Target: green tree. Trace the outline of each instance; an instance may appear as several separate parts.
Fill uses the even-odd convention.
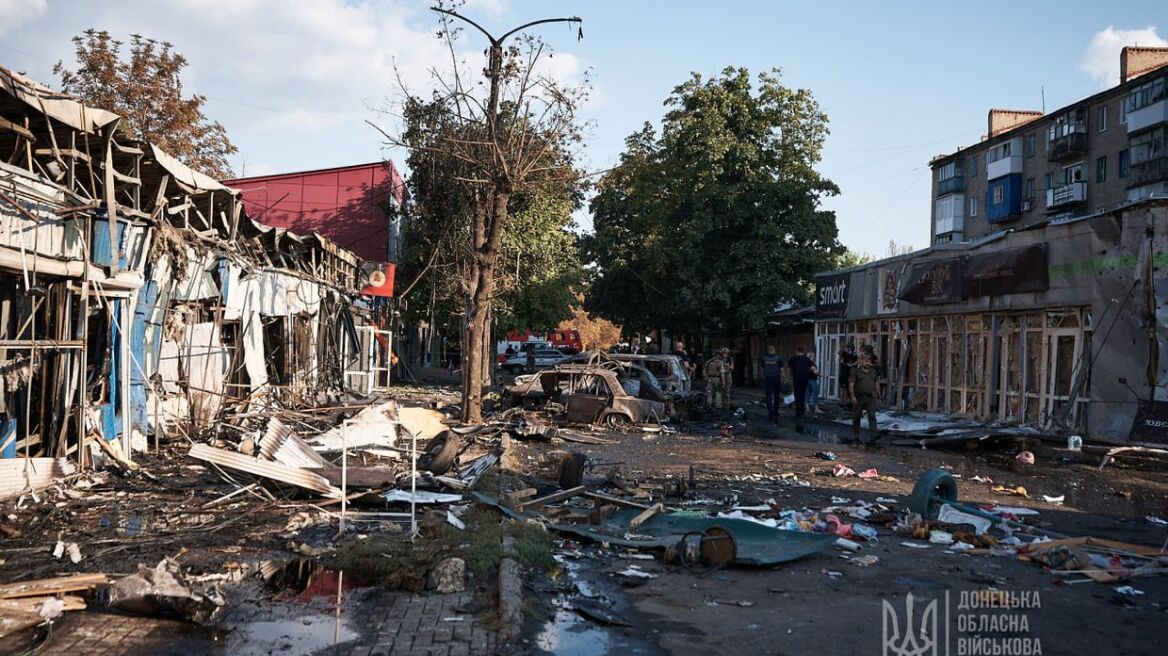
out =
[[[223,126],[208,119],[202,110],[207,98],[200,95],[184,96],[181,74],[187,63],[186,58],[173,50],[172,44],[131,34],[128,62],[121,57],[123,42],[113,39],[108,32],[89,29],[73,39],[78,68],[71,71],[59,60],[52,71],[60,77],[62,90],[93,106],[116,113],[128,121],[127,130],[134,138],[153,143],[194,169],[219,179],[229,178],[232,174],[228,157],[238,150],[229,139]]]
[[[831,270],[835,270],[851,268],[872,262],[875,259],[869,254],[849,249],[846,249],[835,257]]]
[[[747,69],[729,68],[708,81],[696,74],[673,90],[659,137],[649,125],[629,137],[619,166],[601,179],[591,205],[595,231],[584,247],[600,272],[586,299],[586,309],[621,324],[626,330],[667,329],[676,334],[712,330],[733,333],[760,328],[778,303],[807,301],[808,285],[814,273],[828,268],[843,249],[838,241],[834,213],[821,208],[822,197],[838,193],[837,187],[815,170],[827,132],[827,118],[808,90],[792,90],[782,85],[779,70],[759,74],[756,87]]]
[[[528,28],[551,22],[580,22],[579,17],[546,19],[526,23],[500,36],[492,35],[475,22],[441,5],[433,8],[443,16],[439,37],[446,39],[455,69],[445,76],[436,74],[436,90],[432,98],[433,117],[421,123],[422,129],[398,138],[383,132],[391,145],[430,151],[456,166],[453,181],[466,192],[458,195],[469,211],[469,268],[459,271],[463,291],[464,359],[462,391],[463,421],[476,423],[482,420],[482,390],[487,378],[492,308],[498,294],[495,284],[501,262],[503,238],[512,217],[510,213],[512,198],[550,181],[566,170],[564,158],[582,139],[576,109],[587,93],[587,85],[567,86],[543,73],[543,59],[552,55],[545,42],[519,33]],[[455,18],[481,32],[489,43],[484,84],[471,84],[460,68],[453,43],[459,31],[450,21]],[[406,91],[407,103],[426,104]],[[516,45],[506,43],[509,37],[519,34]]]

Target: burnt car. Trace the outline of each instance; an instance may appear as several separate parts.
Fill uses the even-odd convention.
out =
[[[665,405],[660,398],[660,390],[651,385],[638,385],[633,388],[638,392],[634,395],[623,385],[616,372],[603,366],[584,364],[566,364],[517,379],[516,383],[506,388],[514,404],[536,406],[554,403],[564,406],[564,416],[567,421],[594,424],[599,423],[614,427],[626,424],[636,424],[661,421],[666,415]]]
[[[671,354],[610,354],[609,358],[618,362],[639,365],[649,370],[656,378],[662,391],[672,397],[688,397],[692,392],[691,381],[679,356]]]

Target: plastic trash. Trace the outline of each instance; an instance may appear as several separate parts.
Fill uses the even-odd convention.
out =
[[[976,534],[979,535],[983,534],[992,526],[992,522],[988,519],[958,510],[947,504],[943,504],[938,513],[938,521],[947,524],[965,524],[973,526]]]
[[[838,477],[847,477],[856,475],[856,472],[852,469],[842,464],[836,464],[833,470],[833,476]]]
[[[853,535],[858,538],[862,538],[866,540],[875,540],[877,537],[877,529],[866,525],[859,524],[855,524],[852,528]]]
[[[874,479],[879,477],[879,472],[874,468],[870,468],[856,474],[858,478],[865,479]]]
[[[1027,465],[1031,465],[1035,464],[1035,457],[1032,451],[1023,451],[1016,455],[1016,459],[1017,461]]]
[[[821,451],[814,454],[814,455],[819,458],[823,460],[832,461],[836,460],[837,456],[834,452],[828,451]]]
[[[823,517],[827,532],[835,534],[843,538],[851,538],[853,535],[853,525],[843,523],[837,515],[830,514]]]
[[[930,531],[929,538],[929,543],[937,544],[950,545],[954,543],[954,539],[952,534],[948,532],[934,529]]]
[[[1115,588],[1115,592],[1127,596],[1137,596],[1145,594],[1143,591],[1136,589],[1129,585],[1124,586],[1120,586]]]
[[[1067,438],[1067,449],[1074,451],[1080,451],[1082,446],[1082,437],[1078,435],[1072,435]]]

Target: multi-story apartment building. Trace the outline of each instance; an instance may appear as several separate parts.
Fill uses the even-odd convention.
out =
[[[1065,431],[1104,441],[1168,443],[1168,229],[1168,49],[1124,48],[1119,85],[1049,113],[990,110],[987,137],[976,145],[933,160],[931,244],[923,250],[816,276],[815,337],[825,398],[841,397],[840,362],[833,356],[843,344],[871,345],[882,366],[881,402],[891,407],[952,413],[988,421],[1033,425],[1048,433]]]
[[[1049,113],[996,109],[989,110],[987,133],[981,142],[933,159],[931,243],[936,244],[975,240],[1001,230],[1104,211],[1139,199],[1168,194],[1168,48],[1126,48],[1121,53],[1121,84]]]

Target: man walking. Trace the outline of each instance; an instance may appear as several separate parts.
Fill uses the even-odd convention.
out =
[[[856,368],[851,372],[850,383],[850,391],[852,399],[852,413],[853,441],[860,441],[860,429],[861,415],[866,412],[868,420],[868,428],[872,435],[872,441],[878,440],[876,412],[876,372],[870,359],[865,354],[859,358]]]
[[[764,379],[764,386],[768,419],[773,421],[777,420],[781,396],[781,374],[783,362],[781,356],[777,354],[776,345],[768,345],[766,354],[762,356],[761,362]]]
[[[811,379],[811,374],[813,367],[813,363],[806,355],[805,348],[801,346],[796,348],[796,355],[789,360],[788,365],[790,367],[795,399],[795,416],[797,420],[803,417],[806,407],[808,385]]]

